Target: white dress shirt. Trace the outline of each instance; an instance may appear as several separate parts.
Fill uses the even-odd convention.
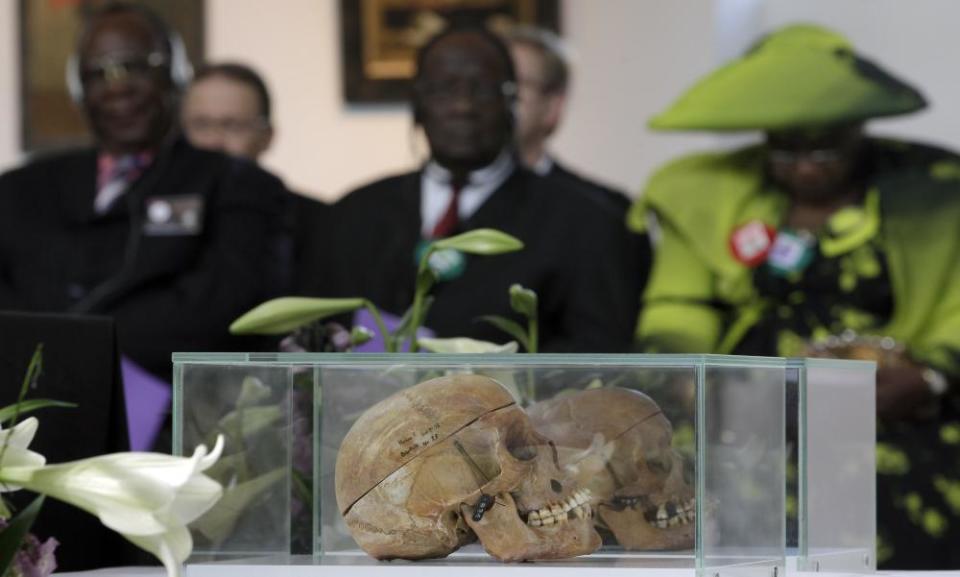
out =
[[[545,153],[537,161],[531,168],[534,173],[540,176],[545,176],[549,174],[555,164],[552,157]]]
[[[460,192],[458,207],[458,217],[461,222],[469,218],[507,179],[515,168],[515,162],[511,151],[504,149],[492,163],[487,166],[469,173],[466,183]],[[420,204],[421,224],[421,231],[425,239],[430,236],[449,205],[452,193],[451,184],[451,172],[434,161],[430,161],[421,173],[421,200]]]

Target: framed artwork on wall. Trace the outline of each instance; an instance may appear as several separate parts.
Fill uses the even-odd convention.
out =
[[[559,0],[340,0],[343,82],[344,98],[347,103],[376,103],[406,101],[409,96],[409,81],[414,73],[416,52],[429,38],[451,24],[473,24],[485,26],[495,31],[517,24],[536,25],[560,32]]]
[[[48,150],[90,143],[90,139],[80,109],[70,100],[65,81],[65,70],[68,57],[75,47],[80,26],[84,17],[99,6],[105,4],[107,0],[19,0],[22,148],[28,152]],[[204,0],[137,0],[158,13],[183,39],[192,62],[200,62],[203,56],[204,36]]]

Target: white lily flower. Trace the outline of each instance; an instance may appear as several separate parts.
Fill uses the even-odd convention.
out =
[[[223,437],[219,436],[213,451],[208,454],[205,446],[200,445],[190,458],[151,453],[116,453],[60,464],[38,467],[3,467],[0,471],[0,482],[11,482],[33,491],[51,496],[98,516],[103,524],[119,533],[138,546],[152,553],[162,561],[170,577],[178,577],[183,563],[192,551],[192,540],[186,526],[213,506],[222,494],[222,486],[202,473],[214,464],[223,450]]]
[[[436,353],[472,353],[476,354],[481,353],[516,353],[518,349],[518,343],[514,340],[502,345],[485,341],[464,337],[458,337],[456,338],[422,338],[418,339],[419,345],[426,350]]]
[[[0,458],[0,469],[7,467],[38,467],[44,465],[45,457],[27,448],[35,436],[39,423],[35,417],[30,417],[15,425],[13,429],[3,430],[0,426],[0,450],[2,454]],[[19,490],[19,486],[0,482],[0,492]]]

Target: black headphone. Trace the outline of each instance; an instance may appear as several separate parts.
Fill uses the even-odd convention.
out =
[[[512,134],[515,124],[517,93],[517,84],[515,66],[509,49],[501,37],[482,27],[476,26],[450,26],[432,37],[418,51],[416,61],[416,73],[413,80],[411,100],[414,126],[422,126],[423,112],[422,108],[423,104],[419,86],[426,56],[437,44],[447,37],[457,33],[467,32],[477,34],[486,40],[496,50],[505,66],[507,78],[502,87],[502,95],[508,112],[507,116],[508,128]]]
[[[182,37],[174,30],[168,27],[164,21],[155,13],[143,6],[123,4],[112,4],[91,15],[81,37],[85,35],[90,22],[107,14],[124,13],[136,14],[146,19],[149,25],[155,29],[162,35],[169,53],[170,61],[168,66],[170,82],[179,90],[185,89],[193,78],[193,68],[190,62]],[[84,99],[84,89],[81,77],[78,50],[75,50],[68,58],[65,71],[65,77],[68,94],[75,103],[81,103]]]

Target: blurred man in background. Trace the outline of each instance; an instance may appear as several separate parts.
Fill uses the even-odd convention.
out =
[[[484,30],[452,28],[435,37],[419,53],[413,103],[415,122],[424,128],[432,157],[421,170],[380,180],[350,193],[332,208],[329,226],[314,226],[316,237],[303,248],[313,254],[297,268],[308,274],[300,288],[314,296],[363,296],[393,314],[401,314],[412,302],[417,256],[429,241],[478,228],[496,228],[519,238],[526,245],[522,251],[498,256],[450,258],[445,268],[433,270],[439,279],[425,324],[442,337],[466,336],[503,343],[509,336],[477,318],[495,313],[522,321],[509,307],[508,287],[516,282],[539,293],[541,350],[600,351],[622,350],[629,344],[630,315],[635,313],[639,295],[633,269],[627,266],[629,245],[623,220],[606,203],[578,188],[545,179],[517,165],[513,140],[516,83],[510,52],[499,38]]]
[[[252,165],[221,154],[197,150],[176,135],[178,91],[189,81],[190,67],[178,36],[154,13],[135,5],[113,3],[92,14],[81,33],[76,54],[70,61],[68,77],[71,93],[84,110],[97,145],[40,159],[0,176],[0,309],[101,314],[115,318],[122,353],[155,375],[170,382],[171,352],[251,349],[251,343],[230,336],[226,328],[234,318],[271,296],[271,289],[280,284],[271,247],[277,245],[286,192],[279,180]]]
[[[274,134],[271,118],[271,98],[265,82],[255,70],[243,64],[232,62],[207,64],[199,70],[185,93],[181,109],[181,123],[185,136],[196,147],[224,152],[256,161],[270,148]]]
[[[519,157],[525,166],[541,176],[551,176],[566,180],[594,192],[598,192],[624,211],[629,204],[628,197],[622,192],[582,177],[560,164],[548,151],[548,143],[560,126],[566,107],[570,77],[570,69],[566,52],[561,40],[549,30],[525,26],[518,26],[510,29],[506,36],[517,72],[516,139]]]
[[[571,74],[566,51],[559,37],[548,30],[526,26],[518,26],[508,30],[506,37],[517,73],[516,131],[516,144],[520,161],[536,174],[580,188],[607,202],[620,218],[625,219],[630,202],[628,196],[622,192],[581,176],[560,164],[548,151],[548,142],[557,131],[565,111]],[[631,248],[636,257],[635,271],[639,276],[640,291],[645,286],[652,258],[652,249],[646,232],[635,232],[630,236]]]

